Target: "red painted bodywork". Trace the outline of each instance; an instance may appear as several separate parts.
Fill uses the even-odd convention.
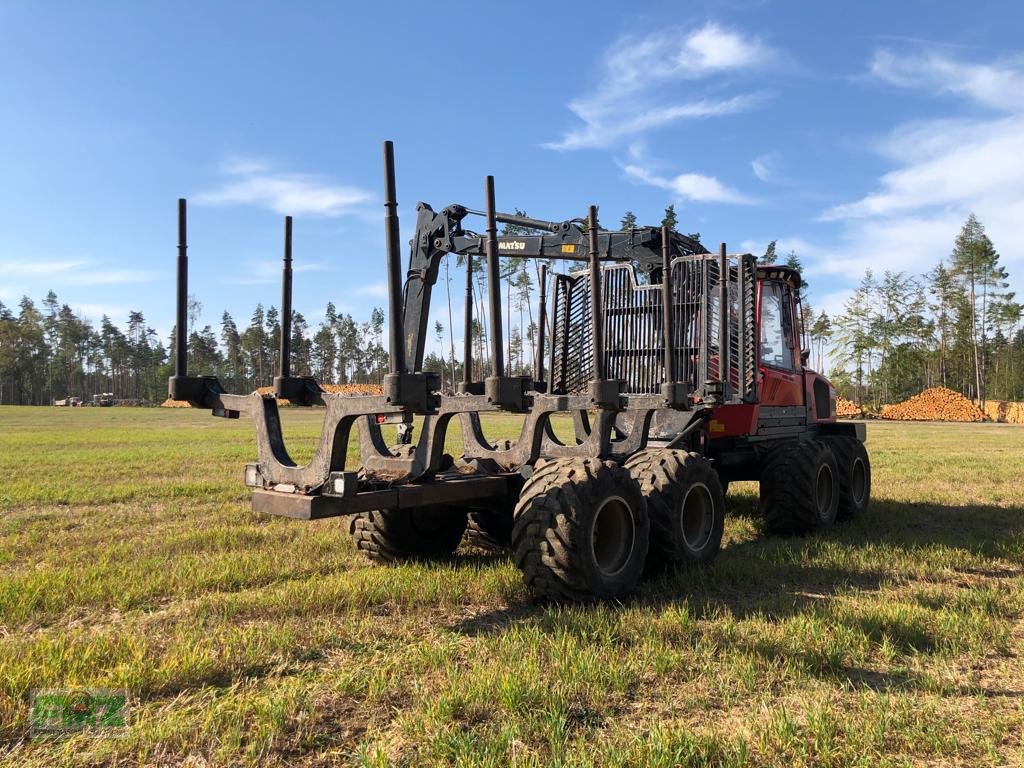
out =
[[[709,439],[756,435],[760,406],[803,406],[807,408],[808,422],[835,422],[835,392],[827,379],[809,368],[804,368],[798,361],[796,370],[788,370],[762,364],[758,364],[757,403],[747,404],[727,404],[716,408],[705,429]],[[793,270],[783,267],[759,267],[756,312],[756,360],[761,361],[760,339],[762,286],[766,280],[781,280],[789,283],[794,290],[799,286],[799,275]],[[829,418],[815,418],[814,384],[817,380],[823,382],[829,389]],[[795,332],[792,341],[792,360],[801,361],[800,340]],[[792,328],[797,329],[799,325],[794,301],[790,306]]]

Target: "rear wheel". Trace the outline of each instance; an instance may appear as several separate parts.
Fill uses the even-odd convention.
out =
[[[518,501],[523,483],[523,479],[516,476],[509,476],[507,480],[507,490],[504,495],[488,499],[485,503],[479,503],[466,507],[468,519],[464,540],[465,544],[487,551],[495,552],[507,550],[511,547],[513,520],[515,508]]]
[[[466,544],[488,551],[500,551],[508,548],[511,544],[513,520],[513,510],[504,508],[492,509],[472,508],[467,510],[468,518],[464,540]]]
[[[639,484],[646,500],[651,528],[651,541],[648,556],[648,571],[655,572],[667,566],[704,566],[712,560],[720,549],[724,526],[725,504],[724,495],[718,475],[707,459],[700,455],[679,450],[663,449],[643,451],[631,457],[625,465]]]
[[[855,518],[866,510],[870,501],[871,479],[871,470],[869,456],[863,443],[855,437],[829,437],[827,442],[835,455],[838,469],[839,487],[839,499],[837,519],[846,520]]]
[[[643,570],[649,544],[649,525],[646,507],[639,486],[626,469],[612,462],[590,458],[557,460],[539,464],[524,486],[516,510],[512,537],[516,563],[522,572],[527,586],[538,597],[557,601],[581,601],[622,598],[634,588]]]
[[[355,515],[350,520],[350,530],[357,549],[374,562],[389,563],[415,559],[438,559],[450,556],[455,550],[461,540],[467,524],[466,510],[442,506],[430,506],[421,508],[376,510]]]
[[[790,443],[775,450],[769,457],[762,469],[760,480],[760,507],[770,530],[776,533],[797,534],[812,532],[830,527],[836,521],[839,499],[839,473],[835,457],[828,445],[815,439]]]

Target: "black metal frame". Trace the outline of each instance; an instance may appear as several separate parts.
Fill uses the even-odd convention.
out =
[[[608,457],[622,461],[646,446],[654,413],[665,408],[680,412],[684,431],[698,426],[723,399],[728,384],[689,376],[689,353],[676,344],[664,344],[663,371],[672,371],[674,377],[644,391],[632,391],[607,363],[608,292],[603,290],[614,270],[629,270],[635,287],[635,267],[615,263],[632,261],[656,281],[688,264],[699,264],[704,285],[700,323],[710,327],[709,272],[718,257],[719,275],[732,268],[724,249],[716,258],[693,240],[652,228],[618,232],[599,232],[596,207],[590,206],[586,230],[579,220],[557,223],[496,213],[493,176],[485,179],[486,233],[483,238],[461,229],[462,218],[476,211],[451,205],[438,215],[421,202],[403,296],[393,144],[384,142],[385,224],[389,297],[389,366],[381,396],[350,396],[325,392],[312,378],[290,376],[290,340],[292,277],[292,220],[286,217],[282,286],[283,315],[279,367],[272,395],[225,393],[217,378],[188,376],[186,327],[187,275],[185,200],[179,201],[178,293],[175,372],[169,383],[170,396],[228,417],[251,416],[257,436],[257,461],[246,466],[245,482],[254,489],[253,509],[300,518],[317,518],[381,508],[402,508],[503,496],[510,476],[524,472],[541,457]],[[572,354],[568,324],[558,322],[568,306],[565,291],[582,285],[580,276],[555,275],[550,366],[544,380],[545,331],[539,330],[536,378],[505,375],[499,268],[500,243],[514,243],[517,255],[587,260],[587,290],[573,294],[589,309],[587,343],[591,369],[585,388],[573,392],[559,382]],[[464,376],[457,395],[441,395],[439,375],[421,371],[430,298],[442,256],[458,252],[468,256]],[[324,425],[314,457],[301,467],[288,454],[283,437],[277,397],[298,405],[326,407]],[[493,371],[482,383],[472,380],[472,258],[486,256]],[[499,447],[484,437],[479,414],[489,412],[526,413],[519,439]],[[664,340],[682,328],[679,297],[654,284],[637,288],[663,300],[650,306]],[[391,447],[383,437],[382,423],[410,423],[414,414],[423,418],[416,443]],[[456,470],[444,452],[445,435],[457,416],[465,448]],[[550,426],[553,413],[572,413],[576,439],[564,444]],[[499,221],[545,230],[545,234],[499,239],[496,228]],[[360,468],[348,467],[347,454],[354,427],[359,432]],[[546,268],[542,270],[541,329],[547,325]],[[708,373],[708,332],[702,334],[701,371]],[[729,280],[719,281],[720,306],[729,306]],[[736,257],[742,296],[745,257]],[[721,339],[728,336],[727,318],[722,317]]]

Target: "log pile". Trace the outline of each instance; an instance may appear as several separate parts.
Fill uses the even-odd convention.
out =
[[[943,387],[927,389],[901,403],[883,406],[880,414],[880,418],[894,420],[978,422],[985,420],[985,415],[974,402],[957,392]]]
[[[355,396],[360,395],[382,395],[382,386],[373,384],[345,384],[339,385],[327,384],[320,386],[325,392]],[[175,401],[167,398],[161,405],[162,407],[175,408],[187,408],[191,406],[185,401]],[[257,393],[264,395],[273,393],[273,387],[266,386],[256,389]],[[289,401],[285,399],[278,399],[278,405],[288,405]]]
[[[863,411],[856,403],[840,396],[837,396],[836,411],[838,417],[859,417],[863,416]]]
[[[984,410],[986,417],[995,422],[1019,424],[1024,424],[1024,403],[1020,402],[1006,401],[987,400],[985,404]]]

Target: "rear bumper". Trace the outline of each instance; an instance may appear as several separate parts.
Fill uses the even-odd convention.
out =
[[[440,477],[430,482],[408,484],[373,490],[355,490],[338,495],[325,494],[313,495],[254,489],[252,497],[252,508],[256,512],[306,520],[311,520],[352,514],[379,509],[409,509],[441,504],[456,504],[502,497],[507,493],[509,474],[492,475],[452,475]]]

